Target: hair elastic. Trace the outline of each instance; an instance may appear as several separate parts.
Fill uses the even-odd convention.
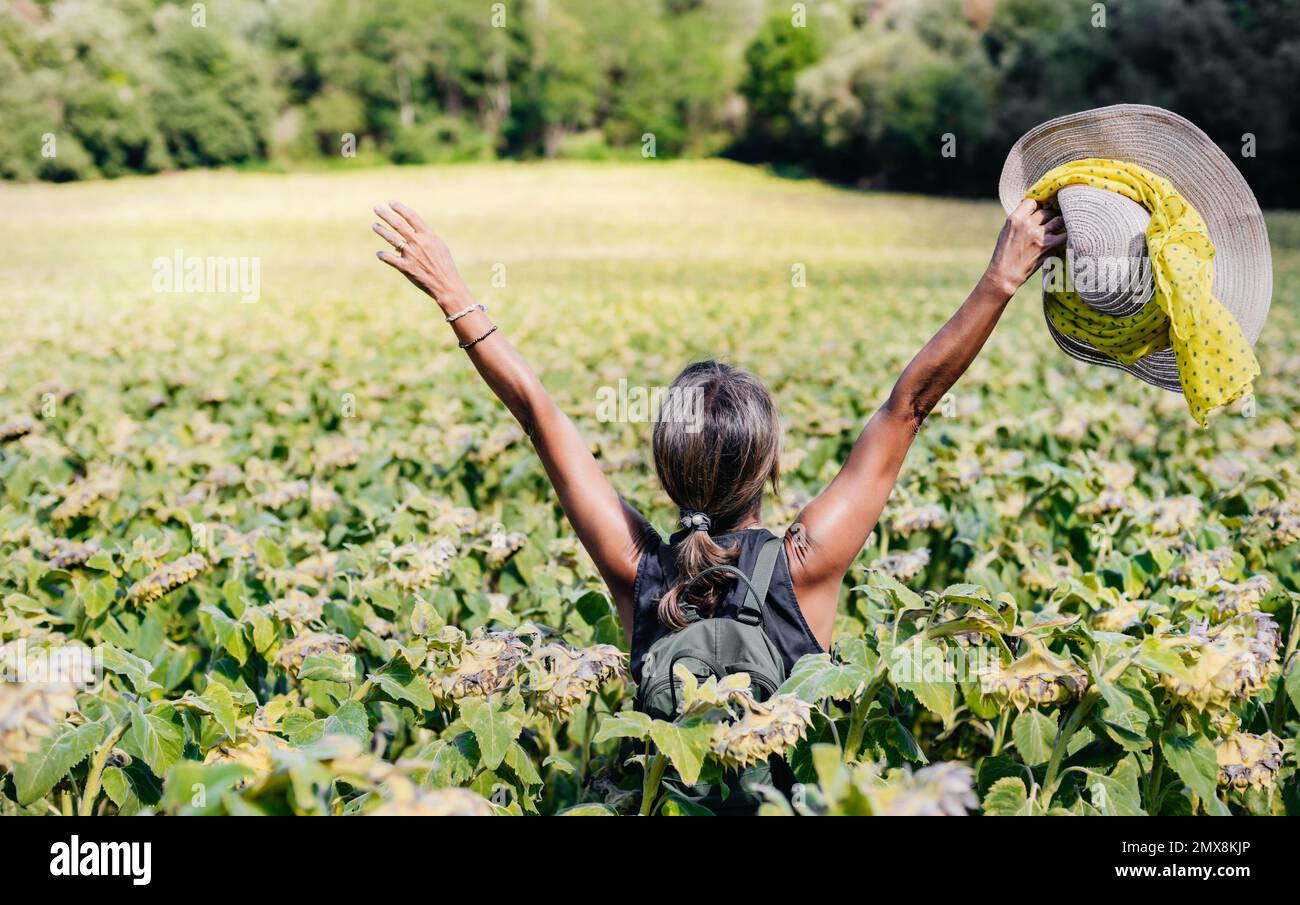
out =
[[[711,520],[705,513],[695,510],[690,510],[684,508],[680,510],[680,523],[682,527],[690,530],[701,531],[709,531],[711,524]]]

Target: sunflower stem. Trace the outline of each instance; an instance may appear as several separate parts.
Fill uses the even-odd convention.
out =
[[[101,787],[103,773],[107,760],[114,746],[127,729],[131,718],[127,717],[118,725],[101,744],[93,756],[87,778],[86,785],[80,800],[78,811],[79,816],[90,816]]]
[[[645,775],[643,786],[643,795],[640,810],[640,816],[650,816],[657,798],[659,789],[667,764],[667,758],[661,753],[656,753]]]
[[[998,756],[1000,753],[1005,742],[1006,731],[1011,721],[1008,710],[1004,710],[999,715],[995,733],[993,739],[993,744],[990,756]]]
[[[1278,686],[1270,722],[1270,729],[1275,734],[1280,734],[1285,720],[1290,695],[1286,694],[1285,683],[1289,664],[1297,648],[1297,643],[1300,639],[1300,627],[1297,623],[1298,610],[1297,603],[1293,601],[1291,608],[1291,617],[1289,635],[1287,645],[1281,660],[1282,667],[1278,680]]]
[[[842,754],[842,763],[849,764],[854,760],[861,747],[867,725],[866,715],[884,679],[884,674],[882,670],[872,680],[865,690],[861,697],[854,701],[848,732]]]
[[[1065,723],[1058,732],[1047,768],[1041,792],[1041,802],[1044,808],[1048,808],[1055,793],[1061,764],[1070,739],[1080,727],[1093,708],[1100,697],[1100,693],[1094,685],[1085,694],[1071,712]]]

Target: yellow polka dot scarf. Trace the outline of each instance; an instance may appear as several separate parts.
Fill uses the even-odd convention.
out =
[[[1195,209],[1180,196],[1169,181],[1137,165],[1108,159],[1088,158],[1065,164],[1048,171],[1029,191],[1026,196],[1044,204],[1066,186],[1085,185],[1116,192],[1142,205],[1152,215],[1145,239],[1155,286],[1154,297],[1137,313],[1128,317],[1114,317],[1096,312],[1072,290],[1051,290],[1047,297],[1046,314],[1059,332],[1088,344],[1122,364],[1130,365],[1149,354],[1172,347],[1190,415],[1204,428],[1210,412],[1251,391],[1252,380],[1261,372],[1254,354],[1234,316],[1212,295],[1214,247],[1204,221]]]

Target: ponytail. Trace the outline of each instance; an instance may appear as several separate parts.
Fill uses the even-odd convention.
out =
[[[722,569],[702,576],[709,567],[735,564],[739,555],[739,544],[720,545],[711,533],[726,533],[747,518],[759,516],[765,484],[778,485],[781,428],[774,401],[759,381],[748,373],[712,360],[691,365],[674,380],[653,430],[654,467],[665,492],[679,508],[685,535],[675,546],[678,579],[659,601],[657,614],[662,624],[676,631],[689,625],[692,618],[711,618],[737,580]]]
[[[677,546],[678,581],[660,599],[657,612],[661,623],[676,631],[690,624],[685,607],[692,607],[700,618],[708,618],[712,616],[735,579],[720,571],[691,580],[712,566],[734,564],[739,554],[739,545],[721,546],[704,530],[691,530]]]

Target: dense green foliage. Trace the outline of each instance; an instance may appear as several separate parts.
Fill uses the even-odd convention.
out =
[[[161,0],[15,0],[0,9],[0,178],[64,180],[181,167],[272,161],[288,167],[312,160],[388,159],[400,163],[511,157],[630,157],[649,153],[666,158],[724,153],[818,173],[843,181],[954,194],[986,195],[1010,143],[1032,125],[1059,114],[1115,102],[1153,102],[1185,115],[1206,130],[1238,164],[1267,207],[1300,206],[1300,190],[1287,167],[1300,153],[1300,0],[1126,0],[1097,8],[1084,0],[881,0],[796,4],[771,0],[467,0],[360,2],[356,0],[233,0],[203,5],[201,28],[190,5]],[[41,155],[44,135],[57,137],[57,156]]]
[[[1300,428],[1300,215],[1271,215],[1277,287],[1254,396],[1197,430],[1178,396],[1063,356],[1047,336],[1034,286],[1020,293],[978,360],[922,429],[880,526],[844,585],[833,654],[803,658],[775,704],[755,707],[739,679],[692,689],[674,722],[631,714],[622,634],[594,567],[579,547],[534,452],[473,370],[430,302],[375,260],[369,205],[394,196],[416,207],[448,240],[470,284],[587,438],[619,492],[664,531],[676,516],[649,464],[650,423],[599,419],[602,388],[666,385],[689,360],[716,355],[753,370],[771,387],[786,423],[781,497],[765,500],[764,523],[780,530],[831,477],[907,360],[959,303],[984,268],[1003,213],[997,205],[850,192],[715,161],[660,164],[499,163],[290,175],[205,173],[81,185],[6,187],[23,216],[0,223],[0,293],[9,314],[0,356],[0,665],[100,658],[105,680],[91,689],[40,681],[0,682],[0,813],[679,812],[682,802],[652,794],[665,766],[704,776],[771,750],[787,750],[803,790],[767,808],[815,813],[1299,813],[1295,753],[1300,706],[1297,432]],[[261,297],[151,291],[151,260],[185,254],[261,256]]]

